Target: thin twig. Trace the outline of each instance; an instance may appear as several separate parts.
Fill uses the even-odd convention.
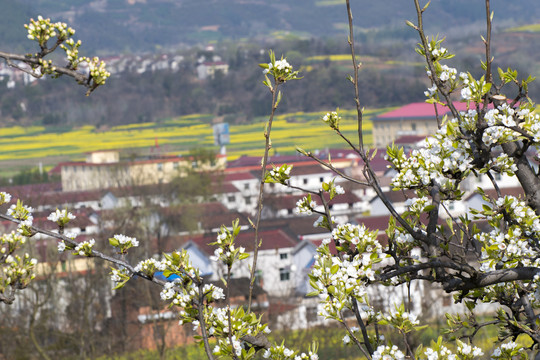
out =
[[[349,37],[348,41],[351,53],[353,68],[354,75],[353,76],[353,81],[355,96],[354,96],[357,113],[358,131],[358,136],[359,148],[362,153],[365,153],[364,147],[363,134],[363,113],[359,99],[358,74],[359,65],[356,58],[354,40],[354,35],[353,20],[352,11],[350,5],[350,0],[346,0],[348,22],[349,26]]]
[[[252,266],[251,267],[249,292],[247,312],[250,312],[251,308],[253,291],[255,280],[256,271],[258,256],[258,251],[261,241],[259,238],[259,227],[262,214],[264,189],[265,179],[267,171],[266,167],[267,167],[269,152],[271,145],[270,140],[270,136],[274,115],[277,108],[277,101],[278,89],[280,82],[276,79],[274,79],[274,87],[269,90],[272,92],[272,107],[270,116],[267,125],[265,133],[265,150],[261,166],[262,165],[258,204],[257,216],[255,226],[254,250]]]

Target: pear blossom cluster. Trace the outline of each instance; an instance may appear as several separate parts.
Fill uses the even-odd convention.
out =
[[[382,247],[376,240],[375,234],[367,231],[364,226],[346,224],[337,226],[333,232],[333,237],[338,243],[338,248],[344,252],[341,258],[331,255],[328,245],[328,241],[323,242],[317,251],[318,253],[315,257],[315,263],[310,278],[310,283],[314,291],[311,295],[318,295],[321,300],[318,311],[320,316],[341,321],[341,314],[344,309],[352,309],[352,302],[355,298],[360,304],[365,305],[364,310],[367,314],[375,315],[367,302],[367,293],[366,288],[367,282],[375,280],[375,272],[372,265],[382,260]],[[351,254],[347,253],[349,248]]]
[[[92,239],[88,241],[84,241],[75,246],[74,250],[74,254],[76,255],[85,256],[91,256],[92,254],[92,250],[95,244],[95,241],[96,240]]]
[[[411,249],[416,243],[412,235],[406,231],[402,231],[398,229],[394,232],[393,237],[395,244],[404,251],[407,251]]]
[[[190,306],[193,299],[198,297],[198,289],[196,285],[192,282],[186,285],[181,286],[181,280],[175,279],[174,281],[166,284],[163,289],[160,295],[163,300],[167,301],[171,301],[172,304],[185,308]]]
[[[91,78],[95,86],[104,85],[106,81],[111,75],[106,69],[106,65],[104,61],[100,61],[99,57],[87,58],[89,57],[82,57],[77,61],[80,63],[86,63],[88,67]]]
[[[213,255],[210,259],[213,261],[221,261],[230,268],[234,262],[246,259],[249,255],[245,252],[245,248],[241,246],[236,246],[235,243],[236,238],[240,230],[239,222],[237,218],[232,224],[232,230],[224,226],[222,226],[218,234],[216,242],[210,243],[210,245],[217,245]]]
[[[79,48],[82,44],[80,40],[79,39],[76,43],[72,38],[70,38],[65,41],[65,44],[61,44],[60,47],[65,51],[67,60],[68,60],[72,69],[76,70],[80,61],[79,54]]]
[[[414,213],[419,214],[425,211],[426,206],[429,206],[430,202],[430,199],[426,196],[421,196],[423,197],[412,198],[406,199],[405,204],[410,212]]]
[[[332,230],[333,226],[336,222],[336,218],[333,216],[331,216],[330,221],[328,221],[328,217],[325,215],[321,215],[314,221],[313,226],[314,227],[321,227],[330,230]],[[328,239],[328,242],[330,242],[330,239]]]
[[[136,238],[131,237],[121,234],[117,234],[110,238],[109,239],[109,244],[114,247],[119,249],[119,253],[122,254],[126,254],[128,250],[129,249],[133,247],[138,247],[139,243]]]
[[[437,93],[438,89],[436,84],[434,84],[430,87],[425,91],[424,90],[424,95],[429,98],[433,97],[436,93]]]
[[[504,173],[509,176],[514,176],[517,170],[517,166],[515,164],[514,160],[505,153],[503,153],[494,158],[491,158],[487,164],[486,163],[485,169],[494,169],[498,173]]]
[[[427,38],[428,42],[427,45],[427,53],[431,58],[432,62],[437,62],[441,60],[450,58],[455,56],[449,52],[446,48],[442,46],[444,39],[440,39],[436,36],[431,38],[432,39]],[[417,49],[416,47],[416,52],[422,55],[426,55],[426,50],[421,43]]]
[[[217,344],[212,352],[219,356],[232,357],[233,354],[242,359],[249,358],[249,347],[244,345],[242,337],[246,335],[255,336],[259,334],[268,334],[270,331],[266,325],[261,323],[261,319],[256,317],[253,313],[246,313],[241,307],[230,311],[232,326],[229,326],[228,317],[228,308],[218,308],[210,307],[205,315],[205,321],[208,327],[208,334],[217,338]]]
[[[336,185],[335,182],[335,178],[328,182],[323,182],[321,186],[323,191],[329,194],[330,196],[330,200],[334,199],[335,196],[344,194],[346,192],[345,191],[341,185]]]
[[[516,221],[527,236],[532,236],[536,237],[540,236],[540,218],[527,203],[513,196],[505,196],[505,197],[497,199],[496,204],[499,208],[504,208],[510,217]]]
[[[40,46],[44,46],[50,38],[57,37],[60,42],[74,35],[75,31],[65,23],[60,22],[52,23],[50,19],[44,19],[41,15],[35,20],[30,18],[30,23],[24,25],[28,32],[28,39],[37,41]]]
[[[112,268],[110,274],[111,281],[113,281],[114,285],[115,285],[113,289],[118,289],[122,287],[129,281],[131,277],[128,270],[124,267],[123,267],[116,269],[117,268]]]
[[[315,352],[311,350],[307,353],[302,353],[298,354],[298,353],[288,348],[283,345],[278,345],[280,346],[275,346],[269,349],[266,349],[263,353],[263,359],[288,360],[319,360],[319,356]]]
[[[484,218],[489,221],[493,228],[490,232],[479,233],[474,236],[482,245],[482,262],[481,271],[487,271],[494,270],[496,266],[502,266],[505,268],[513,268],[519,266],[538,266],[540,262],[538,259],[538,247],[535,243],[540,236],[540,218],[524,201],[512,196],[506,196],[496,200],[494,206],[493,210],[488,208],[481,211],[476,211],[476,218]],[[501,230],[500,223],[505,220],[504,215],[510,218],[512,222],[505,231]]]
[[[526,130],[531,137],[537,148],[540,143],[540,114],[534,110],[529,104],[521,104],[519,109],[516,114],[519,122],[521,123],[522,128]]]
[[[376,238],[376,232],[370,231],[363,225],[356,225],[347,223],[345,224],[340,224],[333,229],[332,234],[332,238],[341,246],[349,249],[353,252],[357,251],[362,254],[364,254],[364,262],[367,264],[371,260],[367,260],[366,256],[371,259],[372,255],[376,259],[382,255],[383,250],[381,245]]]
[[[461,95],[461,99],[464,100],[468,101],[472,99],[473,92],[472,91],[470,87],[467,86],[462,88],[460,93]]]
[[[335,130],[339,130],[339,124],[341,120],[341,118],[336,110],[332,112],[329,112],[324,115],[322,119],[323,121],[329,125],[329,127]]]
[[[16,219],[20,220],[22,224],[23,223],[28,226],[32,226],[33,221],[33,217],[32,212],[35,210],[31,207],[23,204],[19,200],[18,203],[11,205],[7,211],[7,215],[11,216]]]
[[[35,277],[34,268],[38,262],[36,258],[31,258],[29,254],[26,253],[22,256],[9,254],[0,256],[0,259],[3,264],[0,268],[0,293],[2,294],[6,292],[9,288],[14,287],[21,289],[25,288]]]
[[[440,70],[439,77],[441,81],[456,80],[457,70],[454,68],[449,67],[446,65],[442,65]]]
[[[448,50],[445,47],[441,46],[442,42],[443,41],[438,41],[437,39],[433,39],[432,41],[428,43],[428,50],[432,56],[434,60],[438,60],[449,54]]]
[[[432,137],[428,137],[425,142],[425,147],[413,150],[408,158],[403,151],[395,148],[389,148],[387,158],[398,172],[391,181],[395,189],[420,188],[437,184],[444,190],[456,190],[457,184],[456,179],[464,178],[469,174],[472,160],[469,143],[457,135],[458,120],[453,119],[446,122]]]
[[[86,63],[89,71],[88,87],[90,88],[87,95],[97,87],[104,84],[110,76],[110,72],[107,71],[105,63],[97,57],[79,57],[79,48],[81,45],[81,40],[75,42],[72,37],[76,31],[62,22],[52,23],[50,19],[45,19],[39,15],[37,20],[31,19],[29,24],[24,25],[28,32],[27,38],[37,41],[41,49],[41,53],[34,55],[39,65],[33,65],[34,75],[39,77],[45,74],[50,74],[55,77],[59,75],[51,60],[46,60],[42,58],[50,52],[55,50],[58,45],[65,52],[68,63],[68,68],[76,71],[81,63]],[[54,46],[48,46],[47,42],[56,37]]]
[[[311,215],[317,206],[316,202],[311,199],[311,195],[309,193],[308,195],[297,201],[296,206],[294,210],[295,214],[300,214]]]
[[[522,345],[520,345],[513,341],[501,344],[499,347],[495,348],[491,356],[491,359],[496,360],[506,360],[513,359],[517,355],[521,355],[524,350]]]
[[[458,360],[455,354],[445,346],[441,342],[442,338],[439,338],[439,341],[431,347],[426,349],[424,352],[425,359],[430,360]]]
[[[299,79],[298,75],[299,71],[294,71],[292,65],[290,65],[286,59],[282,57],[280,60],[276,60],[274,51],[269,51],[270,59],[269,63],[258,64],[263,69],[263,73],[266,79],[263,83],[271,90],[273,91],[273,86],[268,79],[268,75],[271,75],[274,79],[276,84],[280,84],[285,82],[291,80]]]
[[[166,269],[166,265],[163,261],[159,261],[153,258],[149,258],[142,261],[137,264],[133,269],[137,272],[141,272],[147,275],[148,276],[152,277],[156,270],[160,271],[164,271]]]
[[[59,253],[61,253],[65,251],[67,249],[73,249],[74,247],[74,245],[67,243],[63,240],[60,240],[57,245],[57,249]],[[67,232],[63,235],[66,237],[72,240],[73,240],[77,237],[77,233],[73,232]]]
[[[273,169],[269,171],[266,175],[265,179],[265,183],[279,183],[285,185],[286,185],[287,180],[291,179],[290,178],[290,173],[294,165],[290,165],[284,164],[279,167],[273,166]]]
[[[401,350],[395,345],[391,346],[385,345],[380,345],[375,351],[372,356],[372,360],[405,360],[405,356]]]
[[[0,192],[0,205],[8,203],[11,201],[11,195],[8,193],[4,192]]]
[[[242,337],[246,335],[256,336],[259,334],[266,334],[270,332],[266,324],[261,324],[261,318],[252,313],[247,313],[241,306],[235,309],[225,308],[210,307],[205,308],[204,318],[208,334],[217,339],[217,344],[214,348],[213,353],[219,356],[232,356],[233,354],[240,358],[248,358],[248,349],[243,345]],[[180,311],[181,318],[188,316],[186,311]],[[200,326],[199,320],[192,321],[195,326]],[[231,323],[229,323],[229,313],[231,318]]]
[[[490,109],[486,114],[484,118],[489,126],[482,135],[482,140],[486,145],[491,146],[498,144],[514,141],[522,137],[521,134],[509,128],[517,125],[514,116],[516,111],[507,104],[503,104],[494,109]]]
[[[12,204],[7,211],[7,215],[11,216],[16,219],[20,221],[18,226],[17,231],[24,236],[32,236],[32,231],[33,217],[32,212],[35,210],[31,207],[23,204],[19,199],[16,204]]]
[[[3,234],[0,238],[0,245],[2,246],[0,249],[0,259],[6,255],[12,254],[13,252],[26,242],[26,238],[16,232],[12,231],[11,233],[7,234]]]
[[[511,226],[505,234],[496,228],[488,233],[483,233],[475,235],[475,239],[479,241],[482,245],[482,264],[480,268],[481,271],[488,271],[495,270],[496,266],[502,266],[505,268],[512,268],[520,266],[539,266],[540,260],[532,260],[537,257],[538,251],[532,248],[527,238],[522,236],[522,230],[517,226]]]
[[[419,329],[419,321],[415,315],[410,313],[406,311],[403,304],[400,305],[391,310],[389,314],[380,318],[379,324],[383,325],[387,325],[391,326],[396,329],[402,334],[406,334],[415,330]]]
[[[457,346],[458,344],[457,350],[457,354],[460,358],[462,360],[471,360],[473,359],[484,355],[483,351],[479,348],[463,342],[459,340],[456,340]]]
[[[266,74],[272,71],[276,71],[288,73],[292,71],[292,66],[288,63],[286,59],[280,59],[282,60],[277,60],[273,63],[268,63],[268,68],[263,70],[263,73]]]
[[[67,211],[66,209],[62,210],[56,209],[56,211],[52,212],[47,218],[47,219],[56,223],[60,226],[64,226],[65,225],[71,220],[75,219],[76,217],[72,213]]]

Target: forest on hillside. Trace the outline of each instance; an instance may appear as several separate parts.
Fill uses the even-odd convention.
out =
[[[3,17],[0,26],[0,43],[12,51],[27,51],[21,33],[23,23],[40,14],[56,21],[66,21],[77,30],[77,37],[83,39],[88,50],[92,52],[100,51],[108,54],[153,52],[191,46],[212,41],[274,38],[283,33],[291,33],[307,37],[344,36],[346,32],[344,0],[275,0],[270,2],[259,0],[43,0],[0,0]],[[482,2],[466,0],[433,0],[429,15],[438,20],[429,23],[428,33],[443,33],[447,36],[465,32],[473,28],[481,28],[483,19]],[[363,9],[354,16],[355,26],[360,30],[381,30],[391,34],[406,34],[407,29],[403,19],[415,19],[412,1],[396,0],[358,2]],[[492,0],[492,8],[496,14],[504,14],[504,24],[498,21],[498,26],[505,25],[533,23],[540,17],[540,9],[537,5],[537,0],[522,0],[515,2]],[[412,31],[409,37],[416,37]]]

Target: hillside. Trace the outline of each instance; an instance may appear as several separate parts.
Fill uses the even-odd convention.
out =
[[[100,49],[109,53],[156,51],[224,39],[239,40],[249,38],[269,39],[285,32],[312,37],[343,35],[346,24],[344,0],[275,0],[270,2],[261,0],[0,0],[2,19],[0,23],[0,43],[9,49],[19,49],[25,37],[22,25],[28,18],[40,14],[58,20],[68,21],[78,31],[77,35],[83,39],[88,50]],[[404,19],[414,19],[413,1],[394,0],[353,2],[353,6],[361,7],[362,11],[355,11],[355,24],[360,29],[382,29],[391,37],[415,37],[414,32],[404,26]],[[480,24],[484,14],[482,1],[456,0],[451,1],[433,0],[429,10],[427,25],[432,32],[443,31],[448,36]],[[493,0],[492,6],[496,14],[504,15],[505,22],[508,26],[535,23],[540,16],[540,7],[537,0],[523,0],[511,3],[500,0]]]

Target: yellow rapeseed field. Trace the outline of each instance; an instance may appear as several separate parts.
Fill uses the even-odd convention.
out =
[[[24,159],[42,159],[53,156],[63,156],[73,159],[81,159],[85,153],[99,150],[116,149],[147,149],[155,146],[157,140],[159,146],[176,153],[184,153],[195,147],[211,147],[218,150],[214,145],[213,131],[211,123],[212,115],[204,114],[196,114],[154,123],[142,123],[123,125],[104,130],[89,125],[62,132],[55,133],[41,126],[0,128],[0,145],[3,150],[0,154],[0,161]],[[311,113],[298,112],[275,116],[271,136],[273,148],[272,152],[291,153],[295,151],[296,146],[309,150],[334,147],[344,147],[345,145],[321,119],[324,114],[319,112]],[[230,125],[230,143],[227,147],[227,155],[231,159],[244,155],[262,155],[264,144],[264,130],[266,119],[261,117],[260,121],[244,125]],[[342,121],[340,129],[354,140],[356,134],[355,110],[341,110]],[[368,143],[370,142],[372,125],[368,118],[373,114],[384,110],[379,109],[365,112],[367,120],[364,124],[364,129]]]

